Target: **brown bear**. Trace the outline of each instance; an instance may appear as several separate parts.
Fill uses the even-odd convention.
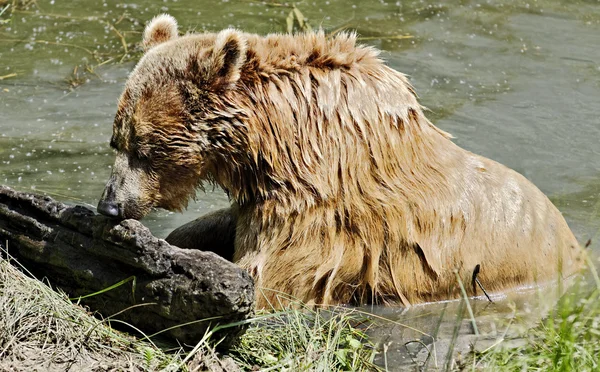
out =
[[[292,299],[314,304],[381,303],[411,304],[460,296],[457,274],[473,294],[470,284],[477,271],[479,280],[490,292],[571,275],[582,266],[581,249],[563,217],[543,193],[521,175],[493,161],[468,152],[453,143],[450,135],[435,127],[426,117],[407,78],[381,61],[375,48],[356,44],[356,34],[341,33],[329,38],[322,32],[262,37],[229,29],[216,33],[179,35],[175,19],[163,14],[149,23],[142,37],[146,52],[129,77],[115,117],[111,145],[117,152],[114,168],[98,207],[101,214],[121,218],[142,218],[153,206],[180,211],[205,180],[223,188],[232,200],[232,209],[192,223],[172,234],[170,241],[186,246],[225,252],[255,278],[258,307],[283,307]],[[213,237],[224,236],[222,249]]]

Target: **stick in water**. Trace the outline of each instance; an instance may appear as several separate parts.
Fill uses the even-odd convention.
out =
[[[480,271],[480,264],[477,264],[473,272],[472,279],[472,281],[473,291],[476,296],[476,284],[480,287],[484,294],[491,303],[493,303],[492,299],[490,297],[481,283],[477,277]]]

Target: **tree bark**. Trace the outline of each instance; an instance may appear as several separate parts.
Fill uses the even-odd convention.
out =
[[[116,288],[81,300],[84,304],[104,317],[113,316],[138,328],[148,335],[168,329],[164,334],[187,344],[194,344],[202,338],[207,330],[218,324],[225,325],[246,319],[252,314],[254,302],[253,282],[247,273],[234,264],[211,252],[179,248],[153,236],[140,222],[133,220],[118,221],[101,216],[82,206],[68,206],[49,197],[15,191],[0,185],[0,242],[8,244],[8,252],[3,252],[3,256],[10,255],[38,278],[46,277],[53,286],[60,288],[74,298],[102,290],[128,278],[135,278]],[[224,345],[230,344],[243,330],[243,325],[220,329],[217,337],[225,337]]]

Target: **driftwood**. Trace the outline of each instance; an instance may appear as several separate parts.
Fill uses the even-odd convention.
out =
[[[72,297],[82,296],[102,290],[128,278],[136,278],[116,288],[81,300],[88,307],[106,317],[116,314],[116,318],[124,321],[150,334],[174,327],[163,334],[186,344],[193,344],[201,338],[209,327],[234,323],[246,319],[252,314],[254,295],[252,279],[245,272],[232,263],[211,252],[179,248],[153,236],[140,222],[133,220],[116,221],[99,215],[81,206],[68,206],[49,197],[17,192],[7,187],[0,186],[0,241],[8,244],[8,253],[38,278],[46,277],[53,286],[61,288]],[[234,340],[244,328],[235,326],[220,330],[216,337],[225,337],[224,345]],[[211,318],[202,322],[195,321]]]

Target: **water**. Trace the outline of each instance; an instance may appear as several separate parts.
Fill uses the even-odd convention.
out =
[[[598,250],[600,223],[600,1],[457,1],[453,2],[415,1],[402,2],[329,0],[298,3],[298,9],[308,18],[312,26],[331,31],[341,28],[356,29],[365,42],[383,50],[383,57],[393,67],[410,75],[430,118],[438,126],[454,135],[459,146],[501,162],[525,175],[555,202],[582,243],[594,237],[592,248]],[[214,31],[231,26],[258,33],[285,32],[289,7],[276,2],[179,0],[130,3],[40,0],[14,12],[10,23],[0,24],[0,77],[6,76],[0,83],[0,183],[19,189],[46,193],[62,201],[95,206],[110,172],[113,154],[108,145],[117,98],[134,63],[143,24],[154,15],[166,11],[177,18],[183,30]],[[177,226],[211,210],[229,205],[226,197],[220,190],[207,190],[181,215],[158,210],[143,220],[157,236],[164,236]],[[433,314],[427,325],[442,313],[439,303],[401,313],[396,309],[370,309],[393,319],[420,319],[423,311]],[[506,305],[513,302],[524,309],[523,301],[512,299],[486,308],[489,314],[507,314]],[[448,315],[458,311],[455,305]],[[7,20],[8,10],[0,19]],[[94,73],[84,73],[87,66]],[[416,321],[415,326],[428,328]]]

